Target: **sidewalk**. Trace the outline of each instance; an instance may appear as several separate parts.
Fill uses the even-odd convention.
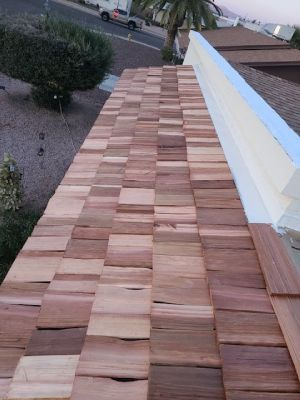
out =
[[[143,31],[159,37],[165,39],[166,35],[166,29],[162,27],[154,26],[156,25],[146,26],[144,22],[143,29]]]

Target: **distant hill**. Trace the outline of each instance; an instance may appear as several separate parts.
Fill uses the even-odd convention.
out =
[[[220,6],[223,12],[224,16],[231,18],[235,18],[239,16],[239,15],[233,12],[225,6],[221,6],[223,5]]]

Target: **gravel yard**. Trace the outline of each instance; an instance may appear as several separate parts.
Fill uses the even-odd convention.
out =
[[[0,157],[2,161],[4,152],[9,152],[16,160],[23,174],[23,181],[25,192],[25,203],[37,209],[43,209],[54,192],[97,117],[104,103],[110,94],[102,91],[97,88],[86,92],[75,92],[71,106],[64,114],[70,128],[72,139],[60,114],[39,108],[34,105],[30,97],[30,86],[22,82],[11,79],[0,73],[0,84],[6,87],[7,92],[0,91]],[[117,38],[111,38],[115,52],[115,63],[110,73],[120,76],[124,68],[133,68],[147,66],[159,66],[164,64],[159,51]]]

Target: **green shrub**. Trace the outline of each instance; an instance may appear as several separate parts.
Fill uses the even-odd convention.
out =
[[[0,283],[5,277],[5,276],[14,260],[32,231],[40,216],[35,212],[28,210],[21,210],[16,212],[8,211],[5,212],[0,215]]]
[[[51,17],[37,17],[22,16],[18,17],[0,17],[0,71],[14,78],[30,83],[36,88],[33,92],[35,101],[42,105],[58,108],[59,101],[64,104],[68,103],[71,93],[75,90],[85,90],[94,88],[97,84],[101,83],[109,71],[112,64],[112,48],[110,43],[104,35],[89,30],[74,23]]]
[[[5,154],[3,163],[0,167],[0,210],[10,211],[8,210],[14,211],[18,209],[22,201],[23,194],[21,178],[21,174],[14,159],[8,154]]]
[[[38,87],[33,87],[31,93],[32,93],[32,97],[36,104],[37,104],[41,107],[45,107],[46,108],[59,110],[61,105],[62,110],[70,103],[71,99],[71,94],[66,91],[57,89],[55,90],[48,87],[40,86]],[[59,104],[60,101],[60,106]]]
[[[168,61],[169,62],[173,60],[173,50],[171,48],[165,47],[161,49],[161,51],[162,57],[164,61]]]

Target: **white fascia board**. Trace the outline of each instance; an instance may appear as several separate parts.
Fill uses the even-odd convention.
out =
[[[300,138],[287,124],[257,93],[251,86],[247,84],[243,78],[239,74],[198,32],[192,31],[190,33],[190,39],[200,43],[198,44],[205,49],[212,59],[219,67],[227,78],[240,94],[241,96],[245,98],[252,110],[256,113],[268,130],[280,144],[296,167],[300,167]]]
[[[285,226],[300,229],[299,211],[300,205],[300,138],[282,119],[246,82],[216,50],[211,47],[199,33],[191,32],[190,37],[190,45],[187,52],[185,64],[194,65],[195,71],[217,131],[244,205],[246,213],[250,222],[272,222],[276,227]]]

